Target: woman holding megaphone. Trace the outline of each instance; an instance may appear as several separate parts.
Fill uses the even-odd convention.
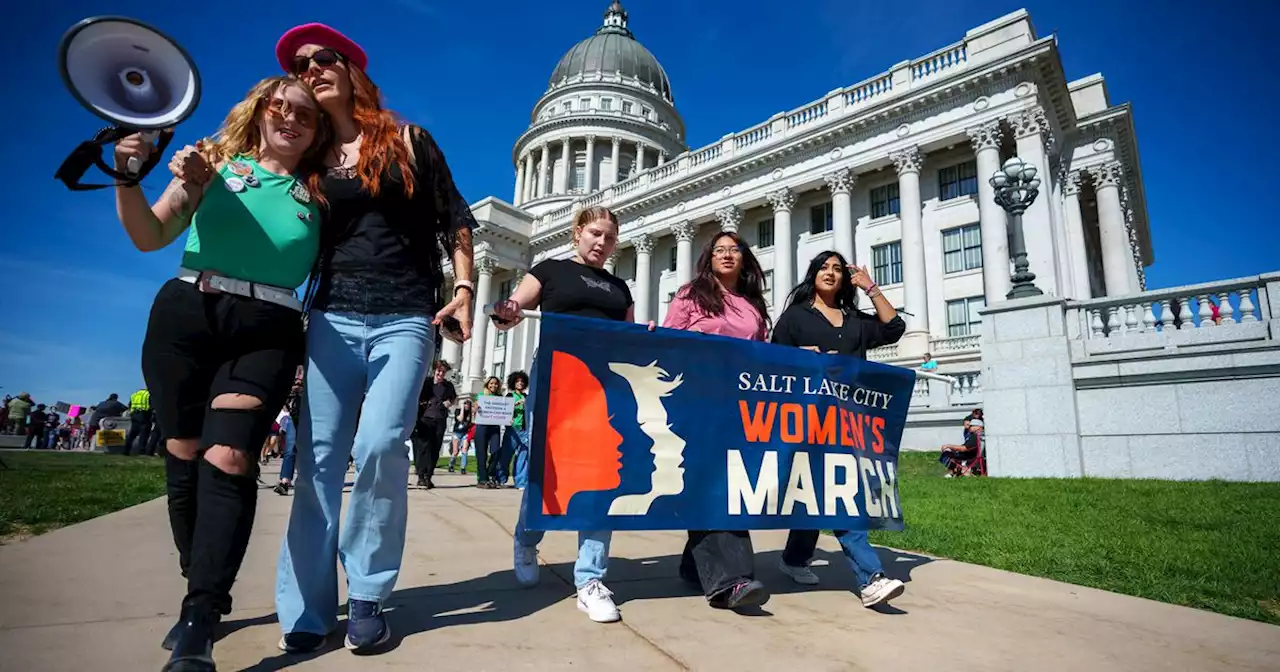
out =
[[[162,286],[154,300],[142,349],[142,370],[167,447],[166,471],[169,517],[182,572],[189,582],[180,617],[162,645],[173,652],[165,670],[213,670],[213,627],[231,608],[230,592],[247,548],[257,504],[256,456],[289,392],[305,347],[300,302],[293,291],[304,282],[319,252],[321,160],[333,134],[310,88],[293,78],[274,77],[261,81],[231,110],[217,136],[177,152],[169,166],[176,177],[153,206],[136,185],[116,187],[118,216],[136,247],[145,252],[162,249],[190,228],[179,274]],[[122,170],[133,157],[145,163],[153,147],[138,134],[117,143],[114,160]]]

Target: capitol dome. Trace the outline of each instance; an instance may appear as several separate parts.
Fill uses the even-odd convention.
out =
[[[627,26],[627,13],[619,1],[615,0],[605,12],[604,23],[592,36],[578,43],[563,56],[555,67],[549,82],[551,88],[572,80],[589,77],[597,74],[619,76],[652,87],[669,103],[673,103],[670,82],[664,69],[651,52],[638,42]]]

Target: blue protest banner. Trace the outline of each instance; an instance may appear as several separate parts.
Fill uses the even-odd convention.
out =
[[[897,456],[915,379],[913,370],[802,349],[666,329],[648,332],[644,325],[544,314],[533,377],[530,469],[526,521],[530,530],[789,529],[903,529],[897,482]]]

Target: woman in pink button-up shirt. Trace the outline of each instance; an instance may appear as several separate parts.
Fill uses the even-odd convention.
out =
[[[764,297],[764,273],[749,247],[734,233],[722,232],[704,247],[698,259],[695,278],[678,291],[667,312],[663,327],[760,341],[764,341],[771,325]],[[721,609],[740,609],[764,604],[770,597],[762,582],[754,580],[754,553],[748,531],[689,531],[680,566],[680,576],[686,581],[700,585],[710,605]]]

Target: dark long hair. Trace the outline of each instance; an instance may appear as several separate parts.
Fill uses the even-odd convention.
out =
[[[721,288],[713,269],[714,249],[719,241],[725,238],[731,239],[741,252],[742,258],[741,268],[737,282],[731,291],[747,300],[757,312],[762,331],[767,332],[772,324],[764,296],[764,273],[757,259],[738,234],[731,232],[720,232],[705,245],[697,261],[696,274],[693,280],[679,290],[680,296],[691,300],[705,314],[711,316],[723,316],[725,309]]]
[[[810,304],[816,296],[816,277],[818,273],[831,257],[836,257],[839,261],[841,272],[841,282],[836,293],[835,307],[844,310],[857,310],[857,293],[852,280],[852,275],[848,269],[848,262],[841,254],[835,251],[824,251],[817,254],[811,261],[804,277],[788,295],[787,308],[797,305],[805,306]]]

